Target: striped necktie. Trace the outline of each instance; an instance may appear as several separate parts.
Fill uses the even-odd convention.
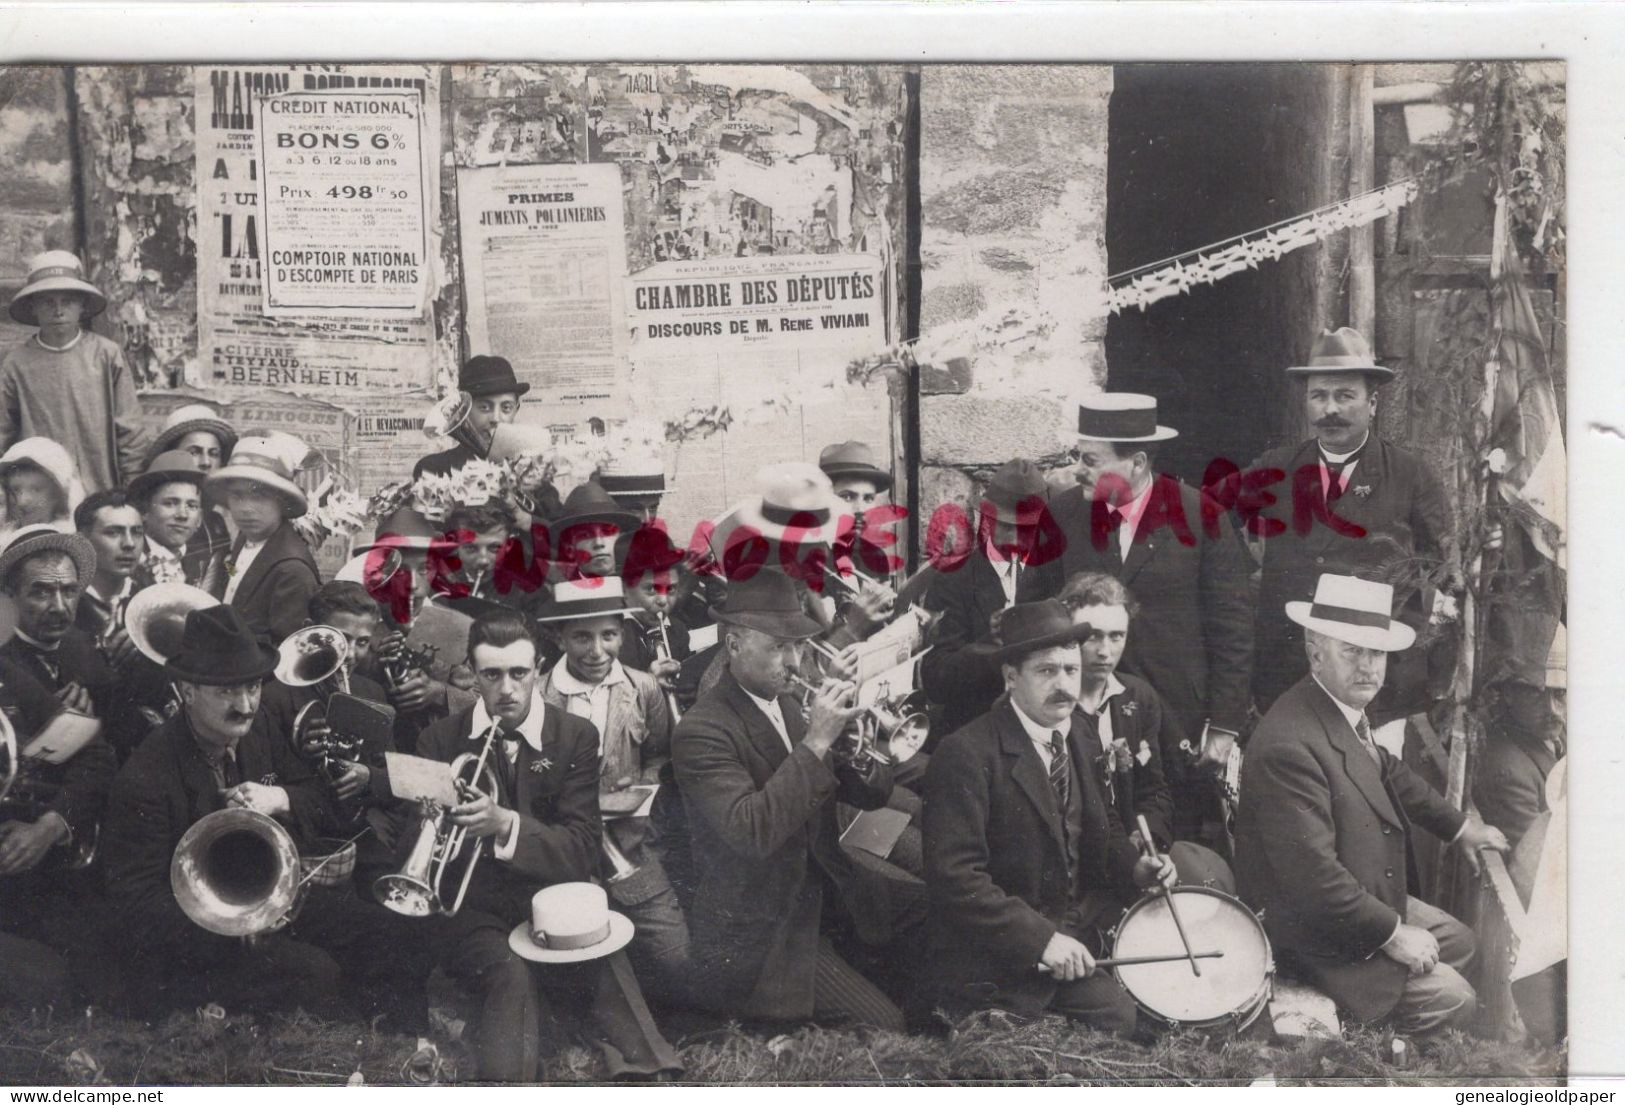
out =
[[[1050,748],[1052,753],[1049,769],[1049,780],[1056,795],[1058,808],[1064,820],[1067,814],[1070,794],[1070,761],[1065,741],[1059,730],[1051,733]]]
[[[1355,730],[1367,753],[1380,768],[1382,763],[1380,752],[1375,744],[1370,726],[1366,717],[1362,714],[1356,723]]]

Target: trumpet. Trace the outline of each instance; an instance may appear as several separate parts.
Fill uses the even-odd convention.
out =
[[[382,876],[374,882],[374,893],[384,907],[407,916],[455,915],[461,907],[483,850],[483,840],[469,840],[466,829],[451,822],[448,809],[432,805],[402,871]],[[495,797],[499,792],[499,783],[489,761],[501,724],[494,721],[485,734],[478,754],[464,753],[454,759],[450,766],[456,791],[467,802],[482,793]],[[455,894],[448,900],[447,887],[455,884]]]
[[[884,699],[879,699],[864,708],[856,720],[856,728],[843,734],[833,747],[836,757],[868,775],[878,764],[902,764],[919,752],[929,734],[929,723],[925,714],[907,704],[911,691]],[[803,707],[810,708],[811,697],[821,687],[791,672],[789,679],[804,690]]]
[[[4,712],[0,712],[0,778],[0,820],[35,821],[52,808],[61,791],[61,785],[39,778],[39,761],[22,754],[15,729]],[[100,823],[93,823],[88,833],[76,834],[63,865],[66,870],[82,870],[94,861],[99,842]]]

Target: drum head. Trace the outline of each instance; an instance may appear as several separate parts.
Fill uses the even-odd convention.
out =
[[[1234,1016],[1239,1020],[1249,1019],[1267,995],[1272,962],[1268,941],[1258,920],[1242,903],[1218,891],[1199,887],[1178,887],[1174,891],[1181,920],[1194,952],[1221,950],[1224,957],[1197,960],[1202,975],[1196,977],[1188,960],[1124,966],[1114,969],[1119,981],[1146,1012],[1172,1023],[1208,1023]],[[1128,911],[1119,927],[1112,955],[1116,957],[1183,955],[1185,949],[1169,911],[1168,898],[1160,895],[1143,898]]]

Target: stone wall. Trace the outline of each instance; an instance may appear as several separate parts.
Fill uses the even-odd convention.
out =
[[[7,302],[25,279],[27,260],[45,249],[75,249],[77,244],[73,182],[73,146],[69,106],[70,89],[67,70],[49,67],[0,67],[0,302]],[[0,350],[26,338],[33,330],[15,325],[0,311]]]
[[[1104,239],[1107,117],[1114,76],[1110,66],[1022,66],[929,66],[920,73],[921,359],[933,367],[922,375],[920,405],[920,510],[924,517],[949,500],[971,507],[990,469],[1013,457],[1029,457],[1058,472],[1075,399],[1105,385],[1104,319],[1090,319],[1078,307],[1098,293],[1107,272]]]

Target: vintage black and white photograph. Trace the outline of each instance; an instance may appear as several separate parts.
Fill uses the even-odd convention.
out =
[[[1530,58],[1231,62],[299,61],[5,64],[0,86],[0,1084],[54,1086],[437,1086],[517,1083],[1279,1085],[1560,1085],[1568,1075],[1567,66]]]

